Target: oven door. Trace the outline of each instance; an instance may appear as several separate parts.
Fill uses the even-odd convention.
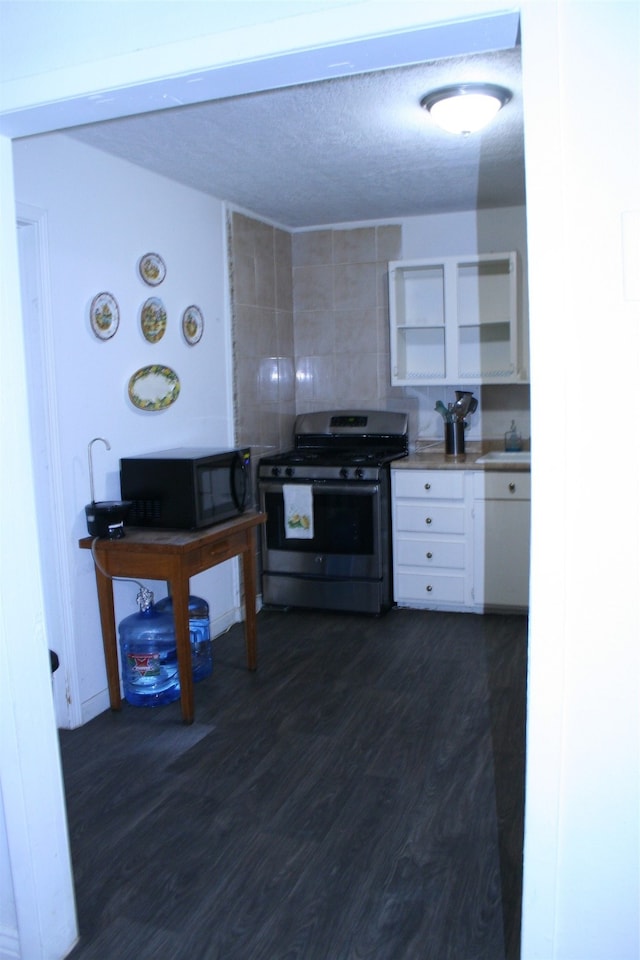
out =
[[[381,542],[383,499],[379,482],[353,482],[313,481],[313,537],[309,539],[295,539],[286,537],[283,482],[269,480],[261,484],[260,496],[261,508],[268,516],[262,531],[263,553],[263,568],[265,572],[312,577],[378,579],[383,576],[384,552]]]

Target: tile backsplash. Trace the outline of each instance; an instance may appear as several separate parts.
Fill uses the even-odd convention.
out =
[[[389,373],[387,262],[399,256],[401,248],[401,229],[398,224],[338,230],[330,229],[295,234],[293,238],[293,275],[294,337],[296,364],[296,408],[299,413],[328,407],[401,408],[394,400]]]
[[[253,447],[257,455],[270,449],[283,449],[290,446],[295,416],[295,369],[293,319],[291,237],[289,233],[234,211],[228,218],[228,235],[234,374],[234,410],[236,443]]]
[[[321,229],[293,234],[234,211],[229,218],[229,239],[234,367],[234,402],[237,443],[254,447],[258,453],[291,446],[294,417],[299,413],[328,408],[370,408],[408,411],[410,419],[410,439],[442,440],[442,418],[434,410],[436,400],[453,401],[455,387],[392,387],[390,377],[387,261],[402,258],[402,228],[400,224]],[[485,386],[474,391],[479,401],[478,411],[469,419],[468,439],[501,438],[514,418],[525,440],[530,437],[529,387],[524,385]]]

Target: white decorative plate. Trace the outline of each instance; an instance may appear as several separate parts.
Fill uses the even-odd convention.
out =
[[[192,345],[198,343],[202,336],[204,323],[203,315],[199,307],[195,305],[191,305],[185,309],[182,318],[182,328],[184,337],[187,342]]]
[[[157,411],[165,409],[175,402],[180,392],[180,382],[177,374],[171,368],[160,365],[151,365],[142,368],[135,372],[129,380],[128,392],[131,402],[139,409],[147,411]]]
[[[148,253],[142,256],[138,263],[138,271],[143,281],[150,286],[156,286],[162,283],[166,275],[166,267],[162,257],[155,253]]]
[[[146,300],[141,309],[140,321],[143,334],[146,340],[152,343],[158,342],[164,335],[166,329],[167,319],[167,314],[163,302],[159,298],[153,297]]]
[[[93,332],[99,339],[106,340],[110,338],[116,333],[119,323],[119,307],[113,295],[107,292],[102,292],[94,297],[91,303],[90,310],[90,321]]]

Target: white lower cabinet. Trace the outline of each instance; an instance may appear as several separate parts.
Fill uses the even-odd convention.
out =
[[[460,470],[416,470],[392,468],[393,512],[393,570],[395,603],[406,607],[469,612],[500,611],[525,611],[528,606],[529,576],[530,474],[526,472],[504,472]]]
[[[464,610],[473,606],[472,554],[472,496],[471,475],[465,471],[396,470],[392,471],[393,507],[394,594],[397,605],[418,608],[449,610]]]
[[[506,610],[521,611],[528,609],[529,595],[530,510],[531,483],[530,474],[523,472],[496,472],[474,473],[474,593],[485,610]]]

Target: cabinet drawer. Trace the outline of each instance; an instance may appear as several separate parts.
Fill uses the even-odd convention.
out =
[[[203,546],[197,552],[192,554],[189,563],[190,571],[201,571],[226,560],[233,556],[233,544],[230,537],[223,540]]]
[[[462,499],[464,495],[464,471],[442,470],[418,471],[405,469],[394,471],[396,497],[417,498]]]
[[[398,573],[396,580],[396,601],[402,600],[433,604],[442,603],[464,603],[465,582],[463,576],[422,573]]]
[[[410,503],[398,503],[396,509],[396,525],[398,530],[435,534],[446,533],[461,534],[465,532],[465,510],[463,505],[459,506],[433,503],[418,504]]]
[[[396,561],[398,565],[420,566],[426,570],[430,568],[444,568],[465,569],[465,545],[463,541],[432,541],[399,539],[396,544]]]
[[[474,479],[474,495],[476,499],[506,499],[529,500],[531,496],[531,474],[523,471],[514,472],[486,471],[482,473],[476,473]]]

